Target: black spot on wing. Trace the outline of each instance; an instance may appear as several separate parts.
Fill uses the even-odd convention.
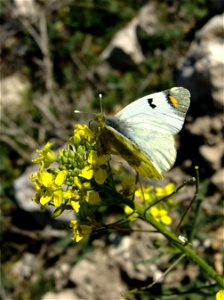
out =
[[[153,98],[148,98],[150,99],[147,99],[149,106],[154,109],[155,107],[156,109],[156,105],[154,104],[153,103]]]

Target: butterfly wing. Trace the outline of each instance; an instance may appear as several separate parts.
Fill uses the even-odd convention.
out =
[[[115,148],[120,155],[140,174],[144,177],[149,178],[155,178],[159,179],[163,178],[152,162],[142,149],[139,146],[110,126],[106,126],[102,129],[103,143],[107,148],[111,149]]]
[[[178,133],[181,129],[183,125],[185,118],[186,113],[188,109],[190,102],[190,94],[188,90],[184,88],[180,87],[175,87],[168,90],[143,97],[135,101],[128,105],[117,114],[115,115],[118,119],[127,123],[131,123],[135,128],[148,128],[157,132],[174,134]],[[128,125],[129,129],[132,125]]]
[[[132,166],[144,177],[151,178],[162,178],[162,173],[170,169],[174,163],[176,158],[176,154],[175,143],[173,135],[181,130],[190,101],[190,94],[188,90],[180,87],[176,87],[166,91],[149,95],[133,102],[127,106],[114,117],[106,118],[104,127],[107,136],[109,136],[108,142],[112,144],[117,150],[128,162]]]

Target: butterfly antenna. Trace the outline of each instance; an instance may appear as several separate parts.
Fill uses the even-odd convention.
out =
[[[91,112],[85,112],[78,110],[74,110],[74,113],[77,114],[90,114],[95,115],[97,114],[93,112],[89,113]]]
[[[103,112],[102,99],[103,96],[102,93],[99,93],[100,107],[100,112],[103,117]]]
[[[99,93],[98,97],[99,95],[100,105],[100,112],[102,116],[103,114],[102,99],[103,96],[102,93]],[[85,112],[78,110],[74,110],[74,113],[77,114],[91,114],[96,115],[96,113]]]

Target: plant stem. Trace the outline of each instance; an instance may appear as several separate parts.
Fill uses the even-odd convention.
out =
[[[185,244],[182,244],[181,242],[176,235],[168,230],[165,226],[160,223],[157,222],[149,213],[145,214],[145,209],[142,205],[136,204],[135,205],[135,212],[137,212],[141,218],[150,224],[155,228],[169,240],[177,248],[183,253],[184,253],[193,261],[204,270],[207,275],[216,281],[216,283],[220,285],[223,289],[224,285],[224,278],[223,278],[210,266],[201,258],[197,255],[195,251]]]

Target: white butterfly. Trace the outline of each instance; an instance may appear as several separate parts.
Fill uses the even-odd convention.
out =
[[[144,177],[162,179],[162,173],[170,169],[174,164],[176,157],[176,151],[174,135],[180,131],[183,125],[190,102],[190,92],[186,89],[182,87],[175,87],[170,89],[143,97],[135,101],[128,105],[113,117],[106,117],[98,116],[97,119],[100,125],[103,144],[112,146],[132,167]]]

